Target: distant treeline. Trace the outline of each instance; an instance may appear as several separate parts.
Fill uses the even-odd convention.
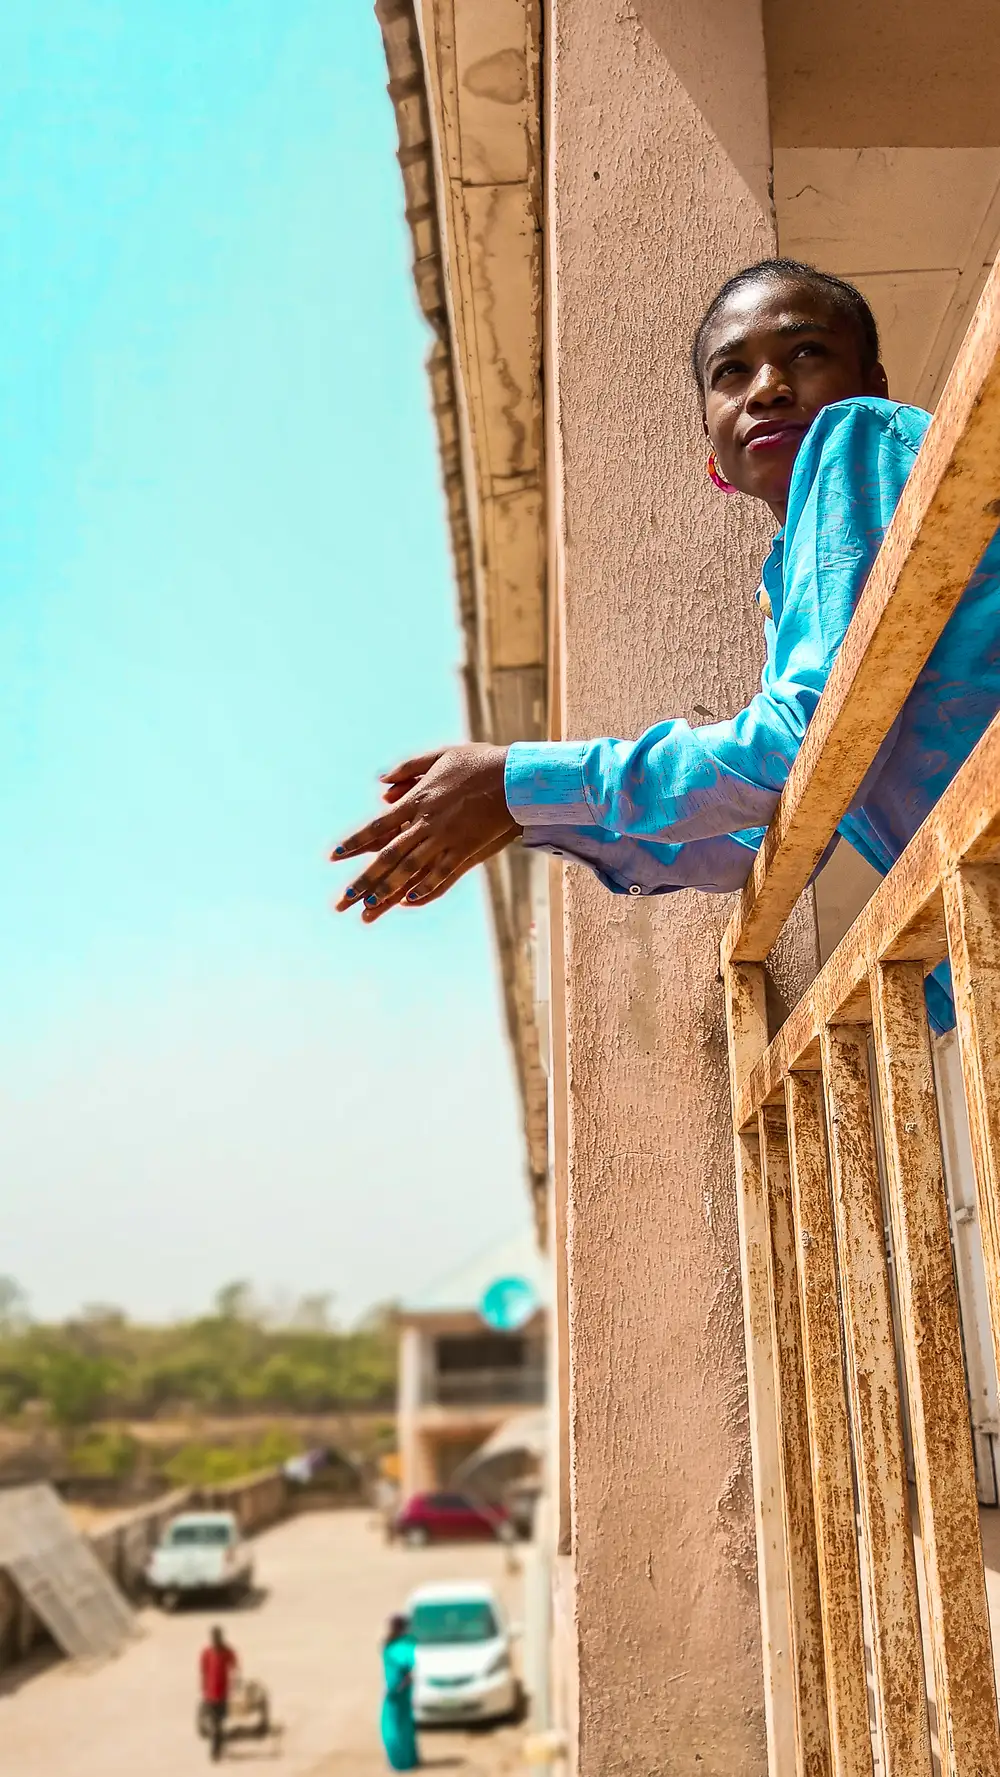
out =
[[[0,1279],[0,1419],[18,1419],[34,1403],[42,1404],[51,1423],[69,1430],[104,1420],[144,1419],[187,1410],[224,1413],[259,1412],[312,1414],[354,1407],[389,1408],[395,1395],[396,1341],[392,1308],[376,1311],[354,1330],[340,1330],[329,1319],[329,1297],[307,1297],[281,1311],[262,1309],[245,1284],[232,1284],[219,1292],[211,1312],[192,1320],[156,1326],[134,1323],[116,1309],[96,1305],[63,1324],[34,1322],[21,1291],[9,1280]]]

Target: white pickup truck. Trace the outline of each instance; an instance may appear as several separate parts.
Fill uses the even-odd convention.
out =
[[[237,1518],[230,1512],[190,1512],[179,1515],[170,1521],[147,1563],[146,1580],[150,1591],[167,1610],[174,1609],[184,1598],[206,1593],[215,1593],[235,1600],[249,1592],[253,1583],[253,1558],[251,1546],[242,1538]]]

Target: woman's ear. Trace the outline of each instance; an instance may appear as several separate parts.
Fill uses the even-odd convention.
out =
[[[884,399],[889,398],[889,385],[886,371],[882,363],[878,362],[873,367],[869,375],[869,388],[867,392],[874,396]]]

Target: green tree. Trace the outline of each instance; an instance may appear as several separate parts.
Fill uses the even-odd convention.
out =
[[[53,1346],[41,1355],[36,1368],[38,1394],[47,1405],[54,1423],[62,1429],[70,1430],[92,1423],[98,1416],[110,1388],[114,1373],[111,1365],[105,1360],[83,1354],[70,1347]]]

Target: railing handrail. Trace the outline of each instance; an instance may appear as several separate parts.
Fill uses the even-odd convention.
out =
[[[764,961],[866,774],[955,607],[1000,518],[996,495],[1000,476],[1000,260],[992,270],[824,690],[789,775],[777,809],[723,941],[723,963]]]
[[[474,1404],[478,1401],[486,1404],[543,1398],[546,1382],[545,1365],[530,1365],[456,1371],[436,1371],[426,1378],[423,1391],[425,1404]]]
[[[877,889],[745,1080],[734,1082],[734,1116],[737,1129],[753,1127],[760,1106],[779,1096],[786,1076],[794,1069],[809,1071],[819,1066],[816,1046],[823,1028],[831,1022],[869,1024],[872,1017],[867,982],[873,967],[880,962],[916,960],[931,969],[949,953],[941,881],[948,872],[964,864],[1000,863],[1000,812],[996,805],[1000,784],[1000,718],[998,714],[894,867]]]
[[[444,1378],[471,1379],[533,1375],[545,1373],[545,1362],[540,1360],[535,1362],[499,1365],[466,1365],[459,1367],[437,1366],[430,1371],[431,1376],[436,1379]]]

